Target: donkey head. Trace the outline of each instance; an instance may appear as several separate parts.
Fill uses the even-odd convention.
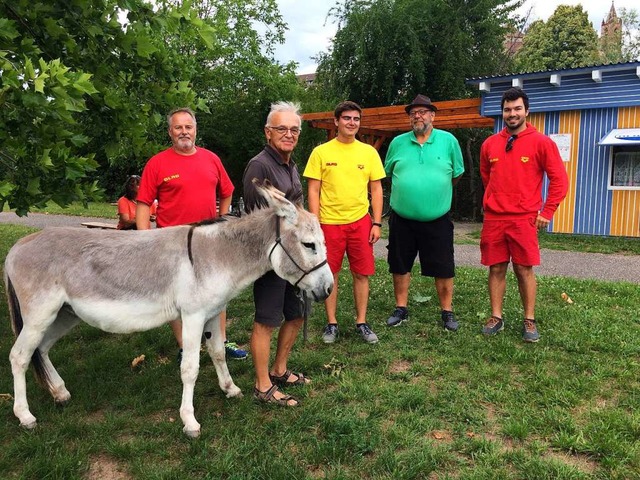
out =
[[[273,269],[277,275],[303,290],[308,292],[314,300],[319,301],[326,299],[333,289],[333,275],[328,265],[324,237],[317,217],[290,202],[283,193],[278,190],[267,180],[262,184],[254,180],[257,189],[273,209],[275,214],[275,225],[276,237],[275,242],[269,246],[269,258]]]

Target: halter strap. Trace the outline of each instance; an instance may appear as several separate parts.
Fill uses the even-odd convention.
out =
[[[276,223],[276,236],[275,243],[271,250],[269,254],[269,259],[271,262],[271,257],[276,247],[279,245],[292,262],[303,274],[295,283],[293,286],[295,287],[309,274],[327,264],[327,259],[324,260],[310,269],[306,270],[299,265],[293,258],[282,244],[281,240],[280,231],[280,217],[276,215],[275,217]]]

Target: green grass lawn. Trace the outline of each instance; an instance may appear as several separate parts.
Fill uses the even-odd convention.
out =
[[[78,327],[52,350],[51,356],[73,396],[66,408],[56,407],[49,395],[28,374],[28,393],[31,409],[40,424],[33,432],[21,429],[12,411],[12,379],[7,357],[13,341],[3,294],[0,312],[0,476],[5,479],[362,479],[640,479],[640,288],[634,284],[540,277],[537,315],[542,340],[534,345],[521,342],[521,310],[514,278],[510,273],[505,309],[506,331],[487,339],[479,331],[489,311],[484,269],[464,268],[457,269],[455,307],[462,326],[456,335],[442,330],[433,282],[417,276],[411,288],[411,321],[390,330],[384,323],[393,308],[392,281],[381,261],[371,282],[369,322],[381,339],[377,345],[365,345],[353,331],[354,314],[348,272],[343,271],[339,302],[341,337],[335,345],[324,345],[319,338],[325,319],[322,305],[316,306],[309,320],[309,342],[297,341],[289,365],[314,379],[312,385],[288,389],[302,401],[298,408],[266,407],[252,402],[253,361],[229,362],[230,372],[246,397],[227,400],[218,387],[214,367],[204,353],[194,399],[195,413],[202,426],[202,436],[194,441],[184,437],[178,412],[181,390],[173,337],[168,327],[129,336],[107,334],[86,326]],[[228,338],[246,345],[251,334],[253,307],[249,290],[229,304]],[[33,229],[0,225],[0,259],[15,241]],[[147,357],[141,368],[131,369],[131,360],[142,353]],[[575,301],[571,305],[561,298],[564,291]]]
[[[56,215],[87,216],[92,217],[113,218],[117,217],[117,207],[108,202],[91,202],[86,207],[82,204],[78,202],[73,203],[67,207],[63,208],[53,202],[49,202],[46,208],[42,209],[34,208],[31,211],[35,213],[46,213]],[[10,211],[6,205],[5,206],[4,211]]]

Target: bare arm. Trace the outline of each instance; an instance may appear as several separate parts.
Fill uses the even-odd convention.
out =
[[[131,220],[129,214],[127,213],[118,213],[119,217],[120,223],[126,229],[131,227],[132,226],[137,224],[136,220]]]
[[[229,197],[222,198],[220,199],[219,210],[219,215],[224,215],[228,213],[232,198],[232,196],[227,196]]]
[[[146,230],[151,228],[150,219],[150,206],[142,202],[138,202],[136,208],[136,218],[135,222],[138,230]]]
[[[381,181],[377,180],[369,183],[371,198],[371,204],[373,219],[373,223],[380,224],[382,216],[383,196],[383,191]],[[369,243],[376,243],[380,237],[381,229],[379,225],[373,225],[369,237]]]
[[[309,211],[318,217],[319,217],[320,202],[320,198],[321,180],[307,178],[308,190],[308,201]]]

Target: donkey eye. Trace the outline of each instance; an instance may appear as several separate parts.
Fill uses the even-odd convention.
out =
[[[315,251],[315,243],[313,243],[303,242],[304,247]]]

